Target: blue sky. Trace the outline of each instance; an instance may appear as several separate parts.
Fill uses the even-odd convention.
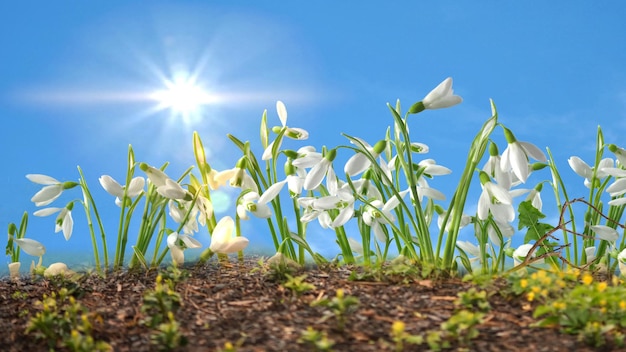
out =
[[[43,173],[61,180],[77,180],[76,166],[81,165],[101,207],[109,212],[111,233],[115,231],[118,211],[111,197],[99,189],[98,177],[106,173],[122,181],[128,143],[133,145],[138,160],[157,165],[170,160],[169,174],[177,175],[193,163],[191,132],[199,131],[209,152],[209,162],[217,169],[231,168],[239,156],[235,147],[224,137],[228,132],[258,145],[258,130],[261,113],[267,108],[270,125],[279,125],[274,101],[284,100],[289,113],[289,126],[306,128],[312,136],[306,144],[334,146],[346,143],[341,131],[373,142],[381,139],[392,120],[385,103],[400,99],[406,109],[448,76],[454,77],[454,91],[465,99],[462,104],[446,110],[429,111],[414,118],[410,125],[413,140],[429,144],[431,157],[454,172],[430,183],[450,197],[463,167],[469,143],[484,120],[490,116],[489,98],[497,104],[501,122],[513,130],[517,138],[551,150],[575,197],[586,195],[580,179],[568,168],[567,157],[577,155],[591,163],[597,126],[602,125],[606,141],[626,147],[626,45],[624,41],[626,6],[621,2],[558,1],[532,4],[494,1],[390,2],[374,1],[260,2],[152,1],[60,2],[28,1],[0,3],[0,104],[3,174],[0,185],[0,228],[19,221],[22,212],[37,210],[29,200],[39,188],[24,177],[28,173]],[[204,108],[201,117],[185,121],[166,111],[155,111],[156,104],[145,96],[163,87],[163,79],[181,71],[195,72],[204,88],[228,98]],[[45,243],[51,258],[91,249],[81,213],[75,209],[75,232],[69,243],[53,231],[55,219],[30,217],[28,236]],[[251,234],[252,246],[263,247],[261,240],[268,234]],[[550,176],[545,173],[530,178],[528,187]],[[79,195],[75,192],[54,204],[61,206]],[[545,194],[546,207],[552,206],[549,190]],[[337,247],[331,242],[328,253],[336,253]],[[291,142],[290,147],[305,145]]]

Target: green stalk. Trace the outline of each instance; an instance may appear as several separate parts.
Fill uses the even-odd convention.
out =
[[[494,103],[491,100],[491,104],[493,115],[483,125],[481,129],[475,137],[471,145],[466,165],[457,189],[454,194],[452,199],[452,203],[443,222],[439,235],[439,242],[443,238],[447,225],[447,221],[452,217],[452,222],[448,232],[448,235],[445,247],[442,265],[444,269],[452,270],[454,262],[454,254],[464,208],[473,175],[487,148],[488,141],[491,134],[497,123],[498,114]],[[439,245],[436,252],[439,256]]]

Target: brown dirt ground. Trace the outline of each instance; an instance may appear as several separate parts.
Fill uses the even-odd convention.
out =
[[[399,280],[372,281],[351,281],[348,276],[354,269],[346,266],[323,269],[308,268],[306,282],[316,285],[314,289],[297,297],[266,272],[254,271],[257,261],[249,260],[245,264],[219,265],[215,262],[186,268],[190,276],[175,286],[182,299],[182,306],[174,315],[189,343],[179,351],[219,351],[228,341],[237,346],[237,351],[314,351],[313,346],[298,342],[303,331],[310,327],[327,333],[327,337],[334,341],[333,351],[393,351],[395,346],[390,337],[391,325],[395,320],[406,322],[406,331],[412,334],[422,334],[437,328],[454,313],[457,294],[474,286],[455,278],[429,280],[406,277]],[[75,284],[63,283],[72,287],[77,300],[99,319],[93,319],[93,338],[108,342],[115,351],[156,351],[159,347],[150,344],[150,329],[140,323],[143,317],[140,309],[144,292],[155,287],[155,270],[137,273],[126,272],[110,274],[105,278],[86,274]],[[489,299],[492,308],[478,327],[479,336],[464,346],[453,341],[451,350],[479,351],[596,351],[578,340],[576,336],[564,334],[553,328],[532,328],[532,309],[523,299],[507,294],[506,284],[495,282],[489,290],[492,294]],[[45,295],[59,289],[59,282],[24,278],[16,282],[6,279],[0,280],[0,351],[48,351],[47,343],[24,333],[29,318],[39,310],[34,303]],[[340,331],[335,317],[325,318],[326,308],[310,306],[310,302],[322,296],[333,297],[338,288],[359,299],[357,310],[347,315],[346,327]],[[427,345],[416,346],[405,344],[405,351],[428,351]],[[601,350],[617,350],[608,346]]]

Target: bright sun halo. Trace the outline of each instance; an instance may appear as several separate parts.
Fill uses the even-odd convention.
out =
[[[174,115],[179,115],[186,119],[199,115],[203,106],[212,103],[214,99],[209,93],[190,80],[181,80],[173,82],[166,82],[166,89],[155,92],[153,97],[159,104],[158,109],[170,109]]]

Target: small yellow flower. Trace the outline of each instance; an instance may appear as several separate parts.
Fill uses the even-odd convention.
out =
[[[626,310],[626,301],[622,300],[619,302],[619,306],[621,310]]]
[[[531,290],[533,293],[537,293],[541,292],[541,288],[538,286],[533,286],[531,289]]]
[[[582,283],[586,285],[590,285],[593,281],[593,277],[589,274],[584,274],[582,278]]]
[[[392,331],[393,335],[400,335],[404,332],[405,328],[405,323],[401,321],[394,321],[392,325]]]
[[[526,279],[521,279],[520,282],[520,286],[523,290],[524,289],[528,286],[528,280]]]
[[[607,288],[608,284],[605,282],[600,282],[599,284],[598,282],[597,288],[598,292],[602,292]]]
[[[527,295],[527,299],[530,303],[531,302],[535,299],[535,292],[529,292]]]

